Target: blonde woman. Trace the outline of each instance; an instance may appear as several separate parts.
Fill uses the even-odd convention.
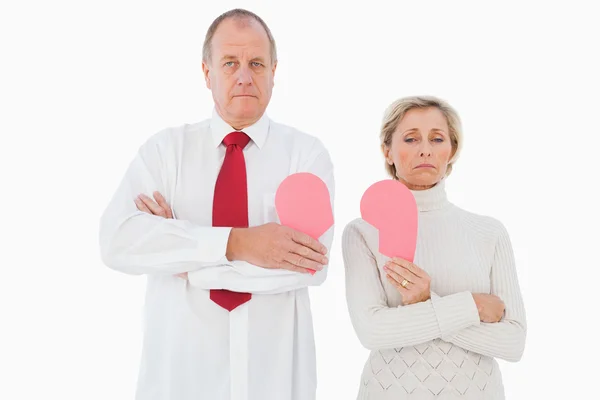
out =
[[[378,231],[362,219],[356,219],[345,227],[342,240],[346,277],[347,300],[352,323],[360,341],[371,353],[364,367],[359,387],[358,399],[376,400],[381,399],[505,399],[502,377],[496,358],[516,362],[522,358],[526,337],[526,317],[509,236],[503,224],[494,218],[473,214],[452,204],[446,197],[445,181],[460,153],[462,136],[459,116],[453,108],[442,100],[432,97],[411,97],[397,100],[386,110],[380,134],[382,152],[390,176],[406,185],[415,197],[419,211],[417,247],[413,263],[400,259],[391,259],[378,253]]]

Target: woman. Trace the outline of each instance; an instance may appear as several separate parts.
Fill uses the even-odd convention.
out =
[[[456,112],[445,102],[433,97],[411,97],[397,100],[386,110],[380,135],[382,149],[388,173],[408,187],[415,197],[419,213],[417,247],[413,263],[400,259],[390,259],[378,253],[378,231],[362,219],[353,220],[344,228],[342,243],[346,277],[347,300],[352,323],[361,343],[372,352],[364,367],[357,399],[505,399],[502,378],[496,358],[517,362],[523,354],[526,335],[526,319],[509,237],[502,223],[492,218],[478,215],[462,210],[448,201],[445,190],[445,181],[458,157],[462,143],[460,120]]]

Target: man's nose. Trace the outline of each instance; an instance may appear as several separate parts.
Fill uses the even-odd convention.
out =
[[[252,82],[252,78],[250,68],[246,66],[243,66],[238,69],[237,74],[237,84],[240,85],[250,85]]]

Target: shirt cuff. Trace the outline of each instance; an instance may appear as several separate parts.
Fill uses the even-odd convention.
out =
[[[227,247],[230,233],[232,228],[230,227],[214,227],[209,230],[203,229],[200,227],[198,234],[198,253],[203,261],[216,264],[229,263],[226,257]]]
[[[480,319],[478,310],[472,295],[469,291],[465,291],[442,297],[438,296],[432,296],[431,299],[442,335],[442,340],[446,336],[453,334],[455,332],[473,325],[479,325]]]

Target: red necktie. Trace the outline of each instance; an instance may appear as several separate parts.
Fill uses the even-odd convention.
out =
[[[213,203],[213,227],[232,227],[243,228],[248,227],[248,204],[246,168],[243,150],[250,140],[246,134],[235,130],[224,138],[223,143],[227,146],[225,158],[216,182]],[[251,294],[234,292],[222,289],[211,289],[210,294],[211,301],[230,311],[251,299]]]

